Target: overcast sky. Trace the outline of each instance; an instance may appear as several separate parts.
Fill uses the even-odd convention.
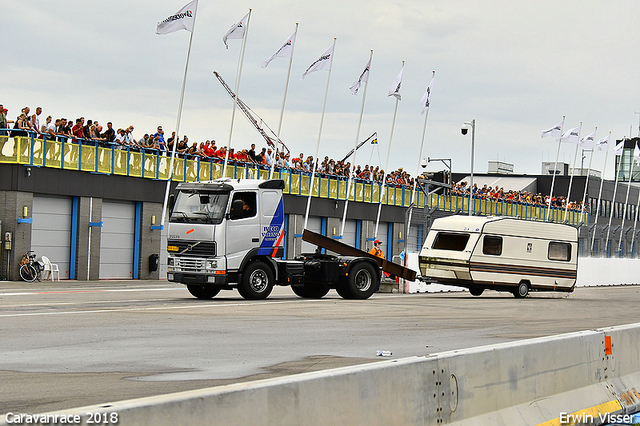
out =
[[[239,96],[273,128],[277,128],[289,60],[277,57],[265,70],[260,66],[299,25],[281,138],[296,155],[302,150],[307,156],[315,151],[328,72],[319,70],[300,81],[301,74],[337,39],[319,153],[340,159],[354,146],[362,94],[352,95],[349,88],[365,67],[371,48],[374,52],[360,139],[378,131],[379,146],[365,146],[358,151],[357,164],[384,164],[390,138],[395,100],[387,91],[406,60],[389,168],[403,167],[415,173],[424,120],[419,102],[430,80],[432,69],[436,71],[423,156],[451,158],[454,172],[469,172],[471,135],[461,136],[460,126],[476,118],[475,171],[486,172],[489,159],[514,163],[516,173],[539,174],[542,161],[555,161],[557,144],[552,138],[541,139],[541,132],[566,118],[565,130],[582,124],[582,137],[598,128],[597,139],[612,131],[612,139],[638,135],[640,102],[637,18],[640,14],[640,3],[636,0],[537,1],[533,2],[450,0],[350,1],[238,0],[231,2],[199,0],[180,131],[193,141],[216,140],[220,146],[228,143],[233,102],[213,75],[215,69],[233,88],[242,40],[230,40],[226,50],[221,36],[252,8]],[[188,0],[130,1],[30,0],[4,3],[0,21],[0,30],[4,43],[4,63],[0,70],[0,99],[14,120],[22,106],[43,106],[43,116],[75,118],[81,116],[119,127],[134,125],[136,139],[162,125],[169,132],[175,125],[190,32],[182,31],[160,36],[155,34],[157,23],[182,8]],[[237,148],[266,144],[243,116],[237,114],[231,144]],[[572,163],[576,145],[563,145],[559,160]],[[592,166],[601,171],[605,153],[596,153]],[[611,160],[605,177],[614,176]],[[439,170],[443,167],[433,164],[427,170]]]

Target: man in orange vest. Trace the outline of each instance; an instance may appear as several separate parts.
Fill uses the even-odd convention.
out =
[[[377,257],[384,259],[384,254],[381,248],[380,249],[381,241],[377,238],[374,242],[374,246],[370,251],[369,253]]]

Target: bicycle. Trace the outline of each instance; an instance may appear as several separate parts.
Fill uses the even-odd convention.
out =
[[[34,282],[36,279],[41,282],[42,272],[44,268],[42,264],[35,260],[36,256],[35,252],[29,250],[23,257],[20,263],[19,275],[24,281],[29,282]]]

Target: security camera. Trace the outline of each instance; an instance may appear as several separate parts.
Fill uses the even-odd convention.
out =
[[[468,133],[469,127],[467,124],[465,124],[461,127],[461,131],[462,135],[466,135]]]
[[[424,168],[428,167],[427,166],[427,161],[426,159],[422,159],[421,163],[421,167]]]

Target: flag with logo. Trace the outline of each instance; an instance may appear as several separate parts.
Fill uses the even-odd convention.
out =
[[[579,143],[579,146],[583,148],[589,149],[594,147],[595,145],[595,130],[594,132],[582,138]]]
[[[223,41],[227,49],[228,49],[227,39],[243,39],[246,31],[246,27],[248,23],[250,12],[241,19],[241,20],[234,24],[230,27],[223,37]]]
[[[293,49],[297,33],[297,29],[280,48],[273,54],[262,63],[262,68],[266,68],[272,60],[278,57],[288,58],[292,58],[293,53]]]
[[[578,143],[579,139],[580,127],[576,127],[565,132],[561,139],[564,142],[574,143]]]
[[[552,138],[558,139],[561,137],[562,127],[562,122],[561,122],[549,129],[542,131],[542,138],[549,136],[554,137]]]
[[[634,148],[634,159],[636,162],[636,164],[640,164],[640,147],[638,147],[637,142]]]
[[[625,140],[623,139],[615,146],[614,151],[614,155],[622,155],[624,147],[624,144]]]
[[[430,101],[434,77],[433,77],[423,96],[421,100],[422,106],[422,114],[424,114],[429,109],[430,105]]]
[[[610,134],[605,137],[600,139],[596,144],[596,149],[599,151],[607,151],[608,149],[608,143]]]
[[[157,24],[157,29],[156,34],[161,35],[168,34],[183,29],[192,32],[194,24],[198,0],[193,0],[177,12]]]
[[[350,89],[353,95],[357,94],[360,88],[362,83],[364,83],[368,82],[369,75],[370,71],[371,62],[371,58],[370,58],[364,70],[359,77],[357,81],[353,83],[350,87]]]
[[[317,71],[322,70],[331,70],[331,66],[332,62],[333,52],[335,44],[333,44],[330,48],[325,51],[317,60],[312,63],[302,75],[301,80],[304,79],[307,74]]]
[[[389,92],[388,96],[392,96],[396,97],[397,100],[401,100],[401,96],[400,92],[402,80],[404,65],[404,63],[400,71],[400,72],[394,81],[389,91]]]

